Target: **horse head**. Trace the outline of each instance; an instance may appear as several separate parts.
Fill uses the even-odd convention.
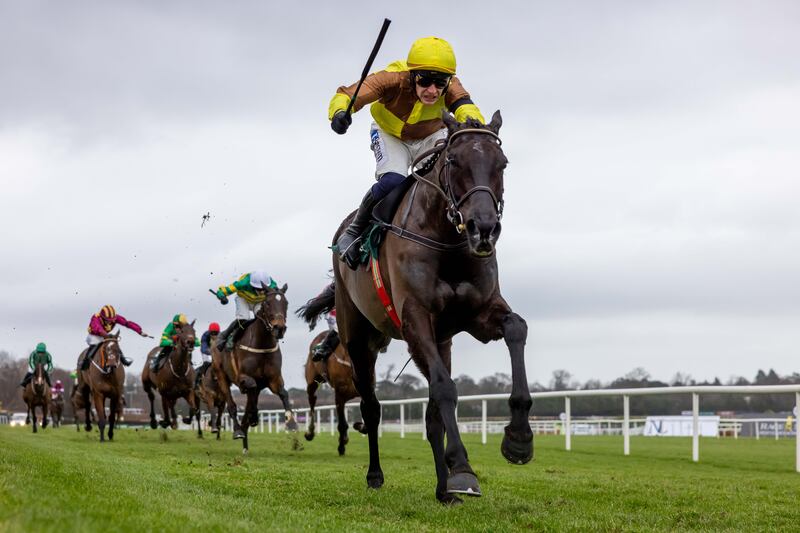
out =
[[[120,333],[108,335],[103,341],[101,348],[100,360],[102,364],[102,371],[113,371],[118,367],[121,362],[123,353],[119,344]]]
[[[259,308],[256,314],[256,318],[264,324],[267,330],[272,332],[276,339],[282,339],[287,329],[286,318],[288,311],[288,301],[285,294],[288,289],[288,284],[284,284],[284,286],[278,289],[268,289],[266,293],[266,298]]]
[[[190,353],[194,350],[196,341],[196,332],[194,328],[195,320],[190,323],[181,325],[178,329],[177,334],[177,339],[175,343],[176,347],[181,346],[186,353]]]
[[[38,363],[34,371],[34,376],[32,381],[34,393],[38,396],[43,396],[45,391],[46,377],[45,368],[42,363]]]
[[[448,198],[448,216],[455,225],[458,231],[466,234],[469,250],[472,255],[485,258],[493,255],[496,242],[500,236],[503,205],[503,172],[508,162],[502,150],[498,134],[502,123],[500,112],[496,110],[490,123],[485,126],[470,118],[466,123],[460,123],[446,112],[442,116],[448,131],[448,138],[439,174],[439,183]]]

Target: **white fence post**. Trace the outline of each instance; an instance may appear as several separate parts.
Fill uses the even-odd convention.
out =
[[[796,471],[800,473],[800,423],[797,422],[797,418],[795,415],[796,449]],[[800,392],[795,392],[795,399],[796,403],[795,412],[796,415],[800,414]]]
[[[334,422],[335,412],[335,408],[332,407],[330,410],[329,423],[330,421],[330,433],[332,437],[335,433],[335,426]]]
[[[692,393],[692,410],[693,414],[692,427],[692,459],[695,463],[699,461],[699,393]]]
[[[273,433],[273,429],[272,418],[271,414],[268,412],[266,413],[267,423],[267,429],[268,433]]]
[[[565,449],[570,452],[571,449],[571,400],[569,396],[565,396]]]
[[[756,421],[754,422],[755,428],[755,432],[756,440],[760,440],[760,425],[758,421]]]
[[[400,404],[400,438],[404,438],[405,436],[405,404]]]
[[[263,413],[259,413],[259,429],[260,433],[264,433],[264,417]]]
[[[774,421],[773,419],[774,431],[774,436],[776,441],[779,440],[779,430],[778,428],[779,424],[777,419],[775,419]]]
[[[627,395],[623,395],[623,429],[624,451],[624,455],[626,456],[630,455],[630,397]]]
[[[317,409],[316,412],[316,431],[320,431],[321,429],[321,414],[319,409]]]
[[[481,440],[482,444],[487,444],[487,400],[482,400],[481,429]]]

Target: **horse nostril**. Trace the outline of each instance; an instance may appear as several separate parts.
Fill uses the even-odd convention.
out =
[[[497,237],[498,237],[501,231],[502,227],[501,223],[498,221],[495,225],[491,233],[491,236],[496,238]]]
[[[471,219],[467,221],[466,227],[468,234],[469,234],[473,235],[478,233],[478,228],[476,223],[474,219]]]

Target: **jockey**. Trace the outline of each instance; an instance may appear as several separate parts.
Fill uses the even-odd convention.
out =
[[[330,356],[337,347],[339,343],[339,339],[336,318],[336,311],[334,307],[330,312],[326,314],[326,320],[329,329],[323,340],[318,344],[314,346],[312,354],[312,361],[317,362],[325,360]]]
[[[205,372],[212,363],[212,359],[211,346],[220,331],[220,325],[215,322],[210,323],[207,331],[202,335],[200,345],[202,361],[201,366],[197,369],[195,386],[197,387]]]
[[[56,381],[51,390],[51,399],[55,399],[59,396],[64,394],[64,388],[63,384],[61,380],[56,380]]]
[[[218,350],[232,349],[238,336],[244,331],[247,322],[258,310],[266,298],[266,290],[271,289],[277,289],[278,285],[274,279],[263,271],[255,271],[244,275],[229,285],[219,287],[215,294],[223,305],[228,303],[228,295],[235,294],[235,320],[223,331],[218,335],[217,346]]]
[[[150,365],[152,371],[157,371],[161,360],[170,354],[175,344],[173,338],[176,334],[176,330],[182,326],[188,324],[188,320],[184,314],[179,313],[174,316],[171,322],[167,325],[162,333],[160,344],[161,349],[157,355],[151,361]],[[195,340],[195,346],[199,346],[200,342],[196,337]]]
[[[89,348],[80,366],[81,370],[87,370],[90,362],[102,341],[108,336],[116,325],[127,327],[142,336],[147,336],[139,325],[126,319],[122,316],[117,314],[113,306],[107,304],[97,313],[92,316],[88,328],[88,335],[86,339]],[[123,365],[128,366],[132,365],[132,360],[123,355],[121,358]]]
[[[37,345],[35,350],[30,354],[28,362],[30,370],[28,371],[20,384],[20,386],[24,388],[31,380],[33,376],[33,372],[38,364],[42,364],[45,365],[45,374],[46,380],[49,386],[51,385],[49,373],[53,370],[52,357],[47,350],[45,343],[41,342],[37,344]]]
[[[357,267],[360,246],[355,246],[369,223],[374,205],[405,179],[414,160],[422,153],[434,147],[437,141],[447,137],[441,115],[446,109],[461,123],[470,118],[484,124],[484,118],[456,76],[456,59],[450,43],[435,37],[417,39],[412,45],[406,61],[394,61],[383,70],[366,77],[353,107],[353,113],[372,102],[370,109],[374,121],[370,129],[371,145],[376,161],[376,182],[365,195],[351,224],[338,238],[336,248],[341,258],[352,270]],[[333,130],[338,134],[345,134],[353,119],[345,112],[358,84],[340,87],[330,102],[328,116]]]

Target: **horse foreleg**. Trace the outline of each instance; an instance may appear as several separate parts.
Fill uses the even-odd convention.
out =
[[[92,429],[91,420],[92,422],[91,409],[91,400],[89,394],[88,388],[84,387],[82,393],[82,397],[84,405],[85,415],[85,430],[90,433]]]
[[[177,397],[169,401],[171,419],[171,423],[170,425],[172,429],[176,430],[178,426],[178,418],[176,412]]]
[[[222,431],[221,424],[222,416],[224,409],[224,402],[220,402],[217,407],[216,428],[217,440],[220,440]],[[212,416],[214,415],[210,415],[210,417]]]
[[[35,405],[31,404],[30,409],[29,407],[30,414],[31,415],[29,415],[32,420],[32,430],[33,434],[38,432],[38,428]]]
[[[297,431],[298,429],[297,423],[294,416],[292,406],[289,397],[288,392],[286,391],[282,377],[279,376],[272,380],[269,385],[270,390],[280,398],[285,411],[286,421],[286,431]]]
[[[217,370],[218,384],[223,395],[229,416],[233,424],[233,439],[243,439],[245,435],[238,421],[238,410],[231,393],[230,388],[230,384],[225,373],[215,368]]]
[[[348,425],[345,414],[345,401],[341,398],[339,394],[336,394],[335,400],[338,422],[337,427],[339,434],[338,452],[341,457],[345,454],[345,447],[349,441],[348,434]]]
[[[108,420],[108,437],[109,441],[113,441],[114,430],[116,419],[116,417],[120,402],[119,398],[113,398],[113,396],[110,400],[110,410]]]
[[[171,426],[170,418],[170,407],[169,402],[163,393],[161,394],[162,412],[162,418],[158,425],[165,429]]]
[[[429,382],[429,409],[425,422],[433,425],[428,432],[428,438],[433,452],[437,481],[435,493],[438,500],[447,504],[461,502],[456,493],[464,493],[477,496],[480,492],[477,477],[468,462],[467,453],[460,436],[455,415],[457,400],[456,386],[450,376],[450,340],[437,344],[432,325],[432,318],[430,312],[417,302],[411,299],[406,299],[403,309],[403,335],[409,346],[409,350],[418,366]],[[440,419],[448,441],[444,448],[443,435],[437,424]]]
[[[309,414],[310,420],[308,429],[304,436],[307,441],[311,441],[315,436],[315,407],[317,399],[316,392],[319,385],[314,379],[307,386],[307,394],[309,406]]]
[[[532,404],[526,373],[524,357],[524,349],[527,337],[527,325],[521,317],[512,311],[502,297],[498,296],[483,315],[479,316],[475,326],[468,331],[475,337],[485,343],[491,340],[497,340],[502,336],[508,348],[511,360],[512,388],[509,403],[511,414],[511,421],[505,428],[505,433],[501,447],[502,455],[512,464],[525,464],[533,458],[533,436],[529,422],[529,416]]]
[[[149,381],[143,381],[143,388],[148,397],[150,408],[149,419],[150,417],[150,425],[151,429],[156,429],[158,426],[156,418],[155,410],[154,405],[154,393],[152,389],[152,386]]]
[[[380,423],[381,407],[374,390],[376,353],[368,348],[363,335],[354,335],[354,339],[347,342],[347,350],[351,357],[354,372],[353,379],[356,388],[361,398],[360,407],[367,431],[369,446],[369,465],[366,479],[369,488],[381,488],[384,482],[384,476],[380,464],[378,434],[378,427]],[[344,418],[343,413],[340,417],[340,423]]]
[[[100,433],[100,441],[104,443],[105,439],[106,415],[104,407],[104,398],[102,394],[95,392],[92,394],[96,412],[97,412],[98,421],[98,425]]]

